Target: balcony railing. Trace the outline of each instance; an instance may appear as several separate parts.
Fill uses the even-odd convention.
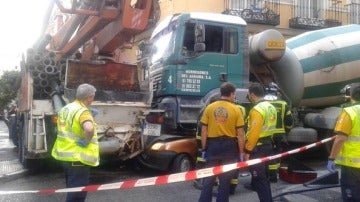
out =
[[[338,26],[342,24],[339,20],[329,19],[312,18],[296,17],[289,20],[289,26],[292,28],[306,29],[313,30]]]
[[[249,23],[262,24],[271,25],[276,26],[280,24],[280,15],[276,13],[270,9],[252,8],[247,8],[245,9],[240,9],[242,10],[234,9],[227,9],[227,10],[223,12],[226,14],[238,16],[242,17],[245,21]]]

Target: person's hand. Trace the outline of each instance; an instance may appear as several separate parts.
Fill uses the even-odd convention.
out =
[[[79,146],[84,148],[88,146],[88,142],[86,140],[82,139],[81,139],[77,141],[76,140],[76,144]]]
[[[202,151],[201,153],[201,157],[205,160],[207,159],[207,155],[206,151]]]
[[[336,172],[337,171],[335,167],[335,163],[334,160],[328,160],[327,166],[327,170],[331,172]]]
[[[90,111],[93,117],[95,117],[99,112],[100,111],[94,108],[90,108]]]

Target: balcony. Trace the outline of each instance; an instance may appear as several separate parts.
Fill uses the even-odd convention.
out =
[[[341,25],[342,24],[339,20],[331,19],[310,18],[298,17],[294,17],[289,20],[289,27],[293,28],[302,29],[314,30],[319,29],[332,27]]]
[[[271,25],[276,26],[280,24],[280,15],[276,13],[270,9],[252,8],[247,8],[245,9],[228,9],[223,12],[225,14],[233,15],[242,17],[247,23],[262,24]]]
[[[247,23],[269,25],[276,26],[280,24],[280,0],[240,0],[242,1],[236,0],[225,0],[225,8],[223,13],[242,17]]]

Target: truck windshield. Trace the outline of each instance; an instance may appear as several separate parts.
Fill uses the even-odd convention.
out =
[[[173,53],[174,45],[174,41],[175,33],[170,29],[165,29],[153,38],[151,42],[153,45],[152,55],[151,62],[153,64],[159,62],[159,60],[163,58],[167,58],[169,56]]]

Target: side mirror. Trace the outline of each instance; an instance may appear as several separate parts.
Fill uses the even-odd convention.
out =
[[[197,52],[204,52],[206,50],[205,39],[205,25],[203,24],[197,24],[195,25],[194,34],[195,38],[194,51]]]
[[[205,25],[203,24],[196,24],[195,27],[194,31],[195,39],[195,44],[198,43],[204,43],[205,41]]]
[[[346,96],[350,96],[350,94],[351,84],[346,85],[344,88],[343,87],[340,91],[340,93],[344,94]]]
[[[194,46],[194,51],[197,52],[204,52],[206,50],[206,46],[205,43],[195,43]]]

